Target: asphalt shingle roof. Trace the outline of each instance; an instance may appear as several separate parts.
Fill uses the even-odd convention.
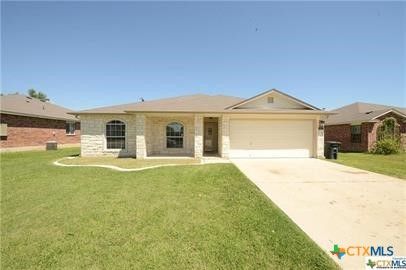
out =
[[[245,99],[242,98],[222,95],[211,95],[197,94],[195,95],[191,95],[168,98],[148,101],[125,104],[113,106],[103,107],[93,109],[78,111],[77,114],[98,113],[124,113],[128,111],[152,112],[157,111],[175,112],[190,111],[219,111]]]
[[[326,122],[327,125],[342,124],[346,123],[359,122],[364,122],[373,121],[375,117],[379,116],[391,110],[394,110],[401,113],[406,114],[406,108],[397,107],[385,105],[357,102],[331,111],[331,112],[337,114],[329,116]]]
[[[236,107],[243,102],[248,102],[253,99],[266,94],[276,93],[306,106],[306,109],[286,109],[282,108],[256,109],[243,109],[239,108],[234,112],[243,113],[292,113],[325,114],[330,114],[329,112],[321,111],[317,108],[309,104],[288,95],[276,89],[272,89],[264,92],[252,98],[248,99],[233,96],[217,95],[209,95],[201,94],[182,96],[148,101],[125,104],[121,105],[111,106],[79,111],[71,113],[76,115],[85,114],[124,114],[130,112],[197,112],[233,112],[233,111],[235,106]]]
[[[24,95],[16,94],[12,94],[10,95],[0,96],[0,111],[3,113],[15,114],[33,117],[47,118],[50,119],[73,120],[80,121],[74,116],[67,113],[72,111],[67,108],[62,107],[49,102],[44,102],[34,98],[29,97]]]

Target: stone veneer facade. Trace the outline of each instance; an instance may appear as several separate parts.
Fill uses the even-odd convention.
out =
[[[230,141],[229,136],[229,116],[225,115],[220,119],[221,126],[220,126],[219,130],[221,130],[221,138],[219,146],[221,152],[221,156],[224,158],[229,158]]]
[[[181,116],[179,117],[146,117],[146,147],[148,156],[153,155],[188,155],[190,156],[194,154],[195,130],[195,120],[193,116]],[[176,122],[181,123],[184,127],[184,148],[166,148],[166,126],[172,122]]]
[[[201,114],[186,114],[178,116],[150,115],[136,114],[98,115],[81,115],[81,156],[110,156],[131,157],[144,158],[148,156],[159,155],[185,155],[192,156],[199,158],[203,156],[203,135],[204,119],[205,115]],[[114,150],[106,149],[106,145],[105,128],[108,121],[117,120],[123,121],[126,125],[126,148],[122,150]],[[220,156],[224,158],[229,158],[230,139],[229,136],[230,129],[229,128],[230,115],[217,115],[212,117],[218,117],[218,151]],[[166,148],[166,125],[172,122],[181,122],[184,126],[184,147],[180,149],[170,149]],[[317,157],[322,157],[324,149],[324,132],[319,130],[315,142],[315,149]],[[318,120],[315,120],[315,130],[318,125]]]
[[[320,158],[324,157],[324,130],[318,130],[317,133],[317,157]]]
[[[151,155],[186,155],[198,157],[202,157],[203,153],[203,121],[204,117],[201,115],[181,116],[177,117],[153,116],[147,116],[140,114],[135,115],[81,115],[82,132],[81,141],[81,156],[117,156],[124,157],[133,156],[139,158],[144,158]],[[123,121],[126,125],[126,148],[122,150],[116,150],[106,149],[105,127],[108,122],[113,120],[118,120]],[[181,122],[184,126],[184,147],[180,149],[170,149],[166,148],[166,125],[172,122]]]
[[[204,117],[201,115],[195,115],[194,120],[194,129],[195,133],[194,134],[194,156],[197,158],[201,158],[203,155],[203,133],[204,121]]]
[[[133,115],[80,115],[82,131],[81,140],[81,156],[136,156],[136,117]],[[126,149],[122,150],[112,150],[106,149],[106,140],[105,135],[106,123],[112,120],[118,120],[123,121],[126,125]]]

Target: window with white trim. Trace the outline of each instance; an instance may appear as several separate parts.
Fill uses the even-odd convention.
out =
[[[106,148],[109,149],[125,149],[125,123],[121,121],[117,120],[112,120],[106,124]]]
[[[166,142],[167,148],[183,148],[184,128],[182,124],[175,122],[168,124],[166,128]]]
[[[74,135],[75,133],[76,127],[76,123],[74,122],[69,121],[67,122],[66,122],[65,126],[66,134],[69,135]]]

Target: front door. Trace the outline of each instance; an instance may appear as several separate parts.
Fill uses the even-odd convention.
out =
[[[211,152],[216,153],[218,150],[218,132],[217,134],[218,127],[217,123],[213,122],[207,122],[206,124],[205,122],[204,139],[204,151],[207,152]]]

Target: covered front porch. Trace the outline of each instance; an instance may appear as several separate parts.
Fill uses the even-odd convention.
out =
[[[229,143],[228,132],[227,117],[222,115],[202,114],[167,114],[151,113],[149,114],[136,114],[136,157],[140,159],[151,157],[190,157],[201,158],[206,156],[228,158],[228,147]]]

